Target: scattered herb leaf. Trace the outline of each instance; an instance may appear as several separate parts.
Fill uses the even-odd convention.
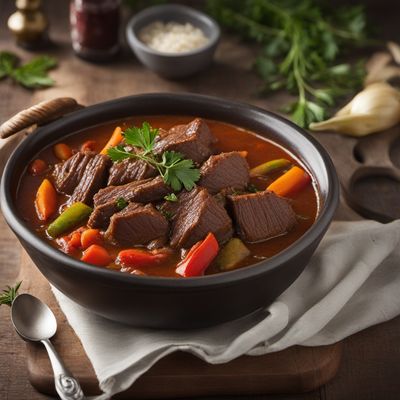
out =
[[[178,200],[178,199],[175,193],[171,193],[167,195],[163,198],[167,201],[172,202],[177,202]]]
[[[30,89],[53,86],[55,83],[53,79],[48,76],[48,71],[56,66],[57,62],[53,57],[45,56],[39,56],[34,58],[30,61],[18,67],[19,58],[13,53],[2,51],[0,54],[0,79],[4,78],[8,76],[21,85]]]
[[[142,150],[142,152],[132,152],[128,150],[122,145],[116,146],[108,149],[107,153],[114,162],[118,162],[127,158],[136,158],[144,161],[156,168],[166,184],[167,184],[175,191],[180,191],[183,187],[188,191],[193,188],[200,177],[200,171],[194,165],[193,161],[189,159],[185,159],[181,153],[170,151],[164,152],[160,157],[153,153],[154,143],[156,137],[158,133],[158,129],[154,129],[145,121],[141,128],[135,127],[128,128],[123,134],[125,138],[126,143],[134,146]]]
[[[0,295],[0,305],[6,305],[11,306],[14,299],[17,297],[19,288],[20,288],[22,281],[19,281],[14,287],[6,286],[6,290],[5,288]]]
[[[134,126],[127,129],[123,132],[123,135],[127,144],[132,145],[139,148],[143,150],[143,155],[150,153],[153,149],[154,145],[154,141],[158,133],[158,129],[152,128],[148,122],[143,122],[142,127],[143,128],[139,128]]]
[[[119,210],[123,210],[124,208],[128,206],[129,203],[122,197],[118,197],[116,201],[116,205]]]
[[[223,25],[260,44],[262,49],[255,63],[255,67],[264,82],[263,92],[269,93],[277,90],[286,89],[298,98],[286,110],[297,124],[306,128],[311,122],[324,120],[327,111],[341,96],[349,94],[361,87],[363,77],[365,73],[363,63],[336,65],[335,61],[344,49],[365,45],[367,41],[365,11],[359,6],[331,7],[316,0],[288,0],[284,1],[272,0],[208,0],[207,5],[208,11]]]

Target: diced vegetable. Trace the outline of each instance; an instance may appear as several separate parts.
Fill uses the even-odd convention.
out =
[[[285,159],[274,159],[276,160],[271,160],[255,167],[250,170],[250,176],[253,177],[263,175],[265,175],[273,171],[281,169],[288,167],[291,163],[289,160]]]
[[[92,264],[98,266],[106,266],[110,264],[112,260],[111,256],[109,254],[105,248],[99,245],[95,244],[93,244],[83,252],[83,254],[81,258],[81,260],[89,264]]]
[[[29,168],[29,173],[34,176],[43,174],[46,170],[47,170],[48,166],[45,161],[44,161],[40,159],[35,159],[31,164]]]
[[[90,215],[93,210],[92,208],[81,202],[77,202],[68,207],[66,210],[61,213],[59,217],[50,224],[47,229],[47,232],[50,237],[55,238],[68,231],[78,226],[84,222]]]
[[[121,251],[118,255],[118,259],[121,265],[125,267],[137,268],[148,267],[159,264],[164,261],[168,258],[168,254],[164,253],[157,253],[157,254],[150,252],[145,251],[138,249],[128,249]]]
[[[248,151],[239,151],[239,154],[244,158],[246,158],[248,154]]]
[[[83,249],[85,249],[89,247],[94,244],[96,244],[101,245],[103,242],[102,237],[99,230],[97,229],[88,229],[83,231],[80,237],[80,244]]]
[[[218,243],[213,233],[210,232],[204,240],[195,244],[186,256],[184,260],[179,263],[176,269],[176,273],[185,277],[191,277],[203,275],[205,271],[217,255],[218,255],[219,247]]]
[[[300,190],[306,186],[311,180],[310,176],[302,169],[296,166],[294,166],[288,171],[277,179],[267,187],[267,190],[271,191],[280,196],[286,196],[290,194]]]
[[[52,184],[48,179],[44,179],[40,186],[39,186],[38,190],[36,194],[35,205],[37,213],[39,219],[45,221],[53,214],[54,214],[57,208],[57,194]]]
[[[57,158],[64,161],[69,159],[72,155],[72,150],[67,144],[63,143],[57,143],[53,148],[54,153]]]
[[[68,254],[72,254],[78,251],[81,247],[81,231],[79,230],[73,232],[69,235],[62,237],[59,239],[57,239],[57,242],[64,252]]]
[[[109,148],[117,146],[123,139],[122,130],[119,126],[117,127],[116,127],[112,135],[107,143],[100,153],[106,155]]]
[[[87,140],[87,141],[83,143],[81,147],[81,151],[85,152],[90,151],[94,151],[96,146],[96,141],[92,140]]]
[[[234,269],[237,264],[248,256],[250,255],[250,251],[239,238],[232,238],[223,248],[220,252],[217,259],[217,263],[220,270],[230,270]]]

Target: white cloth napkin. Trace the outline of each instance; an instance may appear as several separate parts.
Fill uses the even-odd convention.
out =
[[[248,317],[208,329],[192,331],[164,331],[145,329],[137,329],[104,319],[89,312],[70,300],[53,287],[54,293],[70,324],[81,341],[97,375],[105,399],[129,387],[159,359],[176,350],[183,350],[194,354],[210,363],[224,363],[244,354],[259,355],[280,350],[296,344],[311,346],[331,344],[367,327],[392,318],[400,313],[400,220],[385,225],[370,221],[346,222],[334,222],[309,264],[299,278],[267,309]]]

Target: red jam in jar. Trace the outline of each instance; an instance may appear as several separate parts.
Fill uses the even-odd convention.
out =
[[[93,61],[101,61],[110,59],[119,51],[119,35],[120,13],[120,0],[72,0],[70,4],[70,16],[72,45],[76,54],[83,58]]]

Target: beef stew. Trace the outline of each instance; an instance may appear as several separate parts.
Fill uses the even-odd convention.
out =
[[[135,274],[174,277],[217,273],[250,265],[279,253],[299,238],[313,223],[318,213],[318,194],[310,176],[296,158],[280,146],[253,133],[222,122],[175,116],[148,116],[95,127],[70,136],[62,141],[72,150],[72,156],[66,160],[58,159],[51,145],[38,154],[21,179],[18,194],[19,212],[33,229],[53,246],[75,257],[91,264]],[[65,225],[63,214],[69,212],[77,222]],[[127,132],[135,133],[134,140],[128,143]],[[31,165],[38,165],[37,160],[41,160],[42,169],[33,169]],[[109,137],[117,124],[121,129]],[[53,201],[45,202],[46,196],[50,196]],[[224,261],[229,254],[229,266]],[[58,235],[50,235],[55,230]]]

